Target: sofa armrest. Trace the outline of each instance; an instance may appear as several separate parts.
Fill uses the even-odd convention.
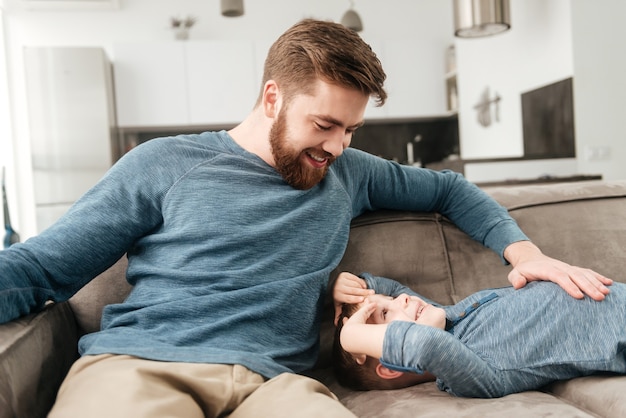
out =
[[[8,323],[0,325],[0,394],[0,418],[17,417],[45,417],[53,404],[59,387],[70,367],[77,357],[77,331],[74,316],[68,303],[48,305],[44,310],[36,314],[32,314]]]

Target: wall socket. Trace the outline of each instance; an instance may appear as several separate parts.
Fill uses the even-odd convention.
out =
[[[603,161],[610,160],[611,154],[611,148],[608,146],[585,146],[585,157],[587,161]]]

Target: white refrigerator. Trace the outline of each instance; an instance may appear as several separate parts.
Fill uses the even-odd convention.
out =
[[[111,64],[104,50],[98,47],[25,47],[24,52],[31,152],[37,223],[37,231],[41,232],[61,216],[83,194],[99,180],[111,165],[114,147],[118,146]]]

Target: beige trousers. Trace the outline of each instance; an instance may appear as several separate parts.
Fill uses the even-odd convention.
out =
[[[106,354],[82,357],[74,364],[59,391],[56,402],[50,414],[49,418],[111,418],[140,418],[175,417],[190,418],[219,417],[242,418],[269,418],[276,417],[295,418],[306,417],[315,418],[356,417],[341,404],[328,388],[317,381],[303,376],[285,373],[267,381],[261,376],[239,365],[180,363],[150,361],[129,356]]]

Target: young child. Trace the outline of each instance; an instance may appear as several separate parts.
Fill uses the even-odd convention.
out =
[[[400,388],[435,379],[439,388],[456,396],[490,398],[539,388],[553,381],[595,374],[626,374],[626,284],[615,282],[604,302],[597,302],[587,297],[581,300],[570,297],[552,282],[533,282],[518,290],[508,287],[479,291],[453,306],[442,306],[418,295],[410,289],[392,280],[363,274],[364,286],[377,292],[359,304],[344,304],[342,313],[338,320],[335,338],[335,368],[339,383],[359,390]],[[358,284],[361,279],[349,273],[341,273],[335,285],[335,291],[347,283]]]

